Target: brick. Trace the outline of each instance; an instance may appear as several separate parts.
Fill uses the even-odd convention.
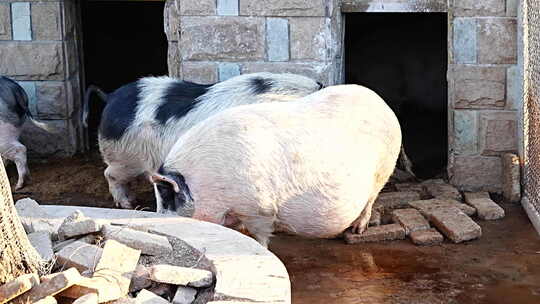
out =
[[[291,60],[325,60],[327,55],[327,42],[331,39],[330,35],[330,31],[326,31],[326,22],[325,18],[311,17],[297,17],[289,19],[290,29],[290,40]]]
[[[240,66],[236,63],[220,63],[218,66],[218,73],[219,81],[224,81],[230,78],[240,75]]]
[[[457,243],[478,238],[482,235],[481,227],[477,224],[468,216],[459,209],[455,207],[443,207],[441,208],[436,208],[429,211],[428,218],[438,230],[455,243]]]
[[[485,0],[481,1],[473,0],[455,0],[454,3],[454,8],[453,12],[455,16],[466,16],[470,17],[487,16],[504,16],[506,7],[505,0]]]
[[[136,298],[137,303],[154,304],[167,304],[169,303],[166,299],[162,298],[155,294],[145,289],[144,289],[139,292],[139,293]]]
[[[15,279],[0,286],[0,304],[6,303],[20,295],[26,292],[39,283],[39,279],[37,274],[25,274],[20,276]]]
[[[177,3],[177,7],[179,7],[181,16],[210,16],[216,14],[216,0],[204,0],[192,1],[176,0],[178,4]]]
[[[230,61],[263,60],[265,57],[265,24],[264,18],[226,17],[217,16],[209,16],[205,17],[184,17],[181,21],[181,35],[179,44],[182,60],[205,61]]]
[[[481,197],[483,198],[473,198],[469,197],[466,199],[466,203],[472,206],[477,210],[477,214],[480,219],[485,220],[494,220],[503,218],[505,215],[505,211],[498,205],[489,198]]]
[[[486,18],[477,20],[478,26],[478,62],[482,64],[515,64],[517,61],[517,22],[515,18]]]
[[[504,67],[485,67],[458,65],[453,68],[453,76],[455,80],[454,104],[456,109],[497,109],[505,106],[506,72]]]
[[[370,216],[369,226],[377,226],[381,225],[381,216],[380,212],[376,211],[377,210],[372,210],[371,217]]]
[[[78,209],[72,214],[64,219],[58,230],[58,234],[59,240],[63,240],[96,232],[100,231],[101,227],[96,221],[90,218],[85,217]]]
[[[217,13],[218,15],[227,16],[238,16],[239,14],[239,0],[217,0]]]
[[[388,192],[380,193],[375,201],[373,209],[383,213],[390,210],[409,207],[408,203],[411,201],[420,200],[420,193],[413,191],[404,191],[402,192]]]
[[[197,293],[197,290],[193,288],[181,286],[179,286],[172,301],[173,304],[189,304],[193,303],[194,300]]]
[[[169,42],[173,41],[177,42],[179,38],[179,24],[180,18],[178,14],[178,10],[174,2],[175,1],[168,1],[165,3],[164,14],[164,21],[165,33]]]
[[[88,244],[80,241],[76,241],[64,247],[64,248],[57,252],[56,257],[57,257],[56,264],[60,267],[73,267],[82,272],[89,270],[94,270],[95,265],[99,260],[102,255],[102,249],[97,246]]]
[[[35,302],[32,303],[36,304],[57,304],[57,300],[52,296],[48,296],[44,298]]]
[[[443,208],[454,207],[459,209],[466,214],[470,216],[474,215],[476,212],[475,208],[468,205],[452,199],[430,199],[426,200],[421,200],[410,202],[409,205],[414,208],[418,210],[423,216],[428,217],[430,212],[433,210]]]
[[[484,155],[500,155],[500,152],[510,152],[517,151],[518,143],[518,133],[517,112],[509,111],[488,111],[480,114],[480,119],[481,127],[480,131],[481,135],[481,139],[480,143],[483,156]]]
[[[502,157],[502,174],[503,178],[502,185],[502,190],[504,199],[508,202],[515,203],[519,202],[521,198],[520,170],[520,163],[519,158],[516,154],[506,153]]]
[[[453,29],[453,50],[454,54],[453,58],[455,63],[476,63],[477,59],[477,42],[476,19],[470,18],[454,18]]]
[[[75,39],[64,41],[64,49],[66,61],[66,68],[65,66],[66,74],[66,78],[75,77],[77,76],[80,70],[79,61],[79,53],[77,45]]]
[[[193,82],[206,84],[210,84],[218,82],[217,64],[210,62],[182,62],[182,79]]]
[[[143,265],[139,264],[136,268],[132,276],[130,287],[130,292],[135,292],[151,286],[152,284],[151,279],[150,281],[149,271],[147,267]]]
[[[64,80],[63,50],[62,49],[62,42],[7,42],[0,44],[0,74],[16,79],[35,80]]]
[[[68,110],[68,106],[65,82],[38,82],[36,86],[37,100],[39,101],[37,104],[37,111],[39,119],[67,119],[71,114]]]
[[[98,302],[98,297],[97,293],[89,293],[85,295],[80,297],[73,302],[73,304],[97,304]]]
[[[121,227],[116,227],[109,225],[104,225],[102,231],[104,238],[108,240],[115,240],[132,248],[140,250],[142,254],[153,255],[164,255],[172,252],[172,247],[167,238],[159,235],[143,232]]]
[[[14,304],[33,303],[48,296],[53,296],[59,293],[73,285],[79,282],[82,278],[76,268],[71,268],[67,270],[56,274],[48,280],[32,288],[31,290],[20,296],[13,302]]]
[[[325,9],[326,5],[324,0],[242,0],[240,3],[240,15],[255,16],[325,16]]]
[[[518,110],[521,106],[521,100],[523,93],[523,89],[521,77],[521,67],[517,65],[513,65],[509,67],[508,66],[506,78],[507,79],[506,88],[506,109],[514,110]]]
[[[421,183],[425,187],[427,194],[435,198],[446,199],[453,199],[461,202],[462,197],[460,192],[456,188],[451,185],[444,182],[443,183],[437,182],[432,182],[432,180],[428,180]]]
[[[444,239],[443,235],[439,233],[436,229],[432,228],[431,229],[415,231],[410,234],[409,237],[410,237],[412,242],[416,245],[423,245],[421,246],[430,245],[435,245],[440,244],[442,243]]]
[[[266,48],[268,56],[268,61],[288,61],[290,56],[289,51],[289,31],[288,20],[284,18],[266,18]]]
[[[448,12],[447,1],[443,0],[387,0],[383,1],[363,0],[342,0],[341,12],[345,13],[356,12],[380,12],[385,13],[394,12],[406,12],[404,13],[419,12],[425,13],[432,12]]]
[[[489,193],[484,191],[482,192],[464,192],[465,201],[467,202],[468,201],[472,199],[490,199]]]
[[[452,170],[451,179],[451,183],[466,191],[483,191],[500,192],[502,185],[502,165],[499,157],[457,156],[454,160]]]
[[[33,39],[36,40],[62,40],[61,21],[60,2],[45,2],[39,3],[32,3],[31,8],[32,31]]]
[[[76,152],[77,144],[77,139],[75,136],[75,128],[73,124],[73,120],[44,120],[39,123],[43,123],[49,131],[39,127],[32,123],[28,122],[23,125],[23,130],[21,136],[21,141],[24,142],[31,154],[43,156],[71,156]]]
[[[406,234],[404,228],[399,224],[391,224],[387,225],[383,225],[374,227],[369,227],[361,234],[355,234],[348,230],[344,233],[345,241],[346,243],[351,244],[370,242],[375,242],[393,240],[404,239]]]
[[[149,271],[151,280],[162,283],[186,286],[199,287],[206,287],[211,285],[213,281],[213,275],[210,271],[198,269],[183,267],[161,264],[163,265],[154,265],[149,268]]]
[[[10,3],[0,3],[0,40],[11,40],[11,32],[12,34],[11,25]]]
[[[54,252],[53,252],[51,236],[48,232],[44,231],[39,231],[28,234],[28,238],[33,247],[35,248],[43,260],[47,261],[51,261],[54,257]]]
[[[326,63],[311,63],[281,62],[247,62],[242,64],[242,73],[246,74],[247,73],[265,72],[278,73],[292,73],[306,76],[322,82],[325,84],[328,82],[327,73],[329,73],[329,69]]]
[[[419,183],[397,183],[394,185],[398,191],[403,192],[408,192],[410,191],[417,192],[419,193],[421,197],[424,196],[425,196],[425,190],[423,186]]]
[[[32,40],[31,18],[30,13],[30,2],[15,2],[11,4],[11,8],[12,30],[13,40]]]
[[[479,145],[478,136],[479,125],[476,111],[470,111],[454,110],[454,132],[453,136],[454,138],[454,150],[456,154],[462,155],[466,155],[477,154]]]
[[[511,17],[517,17],[518,15],[518,9],[520,1],[518,0],[506,0],[506,16]]]
[[[179,47],[177,41],[169,41],[168,44],[167,63],[168,61],[168,73],[170,77],[181,78],[181,64],[184,63],[180,61]]]
[[[29,101],[28,102],[28,107],[32,115],[36,115],[37,117],[37,97],[36,82],[32,81],[18,81],[18,83],[24,90],[28,96]]]
[[[392,211],[392,217],[394,222],[400,224],[404,229],[407,236],[412,232],[420,230],[425,230],[430,228],[429,222],[422,215],[419,211],[413,208],[408,208],[406,209],[400,209]]]

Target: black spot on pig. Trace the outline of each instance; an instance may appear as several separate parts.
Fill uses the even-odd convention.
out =
[[[166,124],[169,119],[173,117],[177,119],[181,118],[191,111],[195,107],[198,102],[198,97],[204,95],[212,85],[206,85],[183,81],[181,82],[173,82],[165,91],[163,97],[164,100],[161,106],[158,107],[155,118],[162,125]]]
[[[272,81],[262,78],[258,77],[251,79],[251,87],[254,93],[257,94],[263,94],[271,90],[273,86],[273,85]]]
[[[30,115],[28,108],[28,97],[26,93],[22,87],[17,83],[13,80],[7,77],[0,76],[0,102],[6,107],[8,112],[15,113],[19,118],[23,118],[26,115]]]
[[[104,139],[111,140],[119,140],[134,120],[137,106],[137,102],[139,99],[140,90],[137,82],[133,82],[121,87],[112,93],[108,95],[107,104],[102,114],[102,118],[99,128],[99,132]]]
[[[192,195],[183,175],[177,172],[173,171],[167,171],[161,166],[157,173],[168,177],[174,180],[178,184],[180,191],[179,193],[176,193],[172,185],[166,182],[160,182],[156,184],[157,188],[162,200],[163,208],[171,212],[177,213],[181,209],[185,207],[186,203],[193,200]]]

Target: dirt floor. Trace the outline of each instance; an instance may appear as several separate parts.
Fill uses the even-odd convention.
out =
[[[341,240],[313,240],[284,235],[280,235],[272,239],[270,248],[286,265],[292,281],[293,304],[326,304],[330,303],[349,304],[393,303],[422,304],[480,303],[493,304],[504,303],[535,304],[540,303],[540,238],[533,228],[520,206],[502,203],[507,215],[504,219],[497,221],[480,221],[484,235],[478,240],[457,244],[446,242],[440,246],[420,247],[411,244],[408,240],[358,245],[347,245]],[[112,203],[103,174],[105,166],[97,153],[66,159],[55,159],[31,162],[32,184],[14,194],[15,199],[30,197],[42,204],[55,204],[112,207]],[[140,204],[139,209],[153,210],[153,195],[151,187],[142,179],[134,184]],[[16,173],[13,167],[8,167],[12,184],[15,180]]]

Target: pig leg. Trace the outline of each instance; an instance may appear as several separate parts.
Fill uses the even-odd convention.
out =
[[[18,180],[15,187],[15,191],[21,189],[25,184],[25,180],[27,180],[29,176],[29,171],[27,165],[27,153],[26,155],[27,150],[25,146],[21,143],[17,141],[13,141],[10,145],[8,149],[4,152],[2,154],[4,157],[14,162],[16,166],[18,174]]]
[[[353,234],[354,233],[361,234],[367,227],[369,223],[371,216],[372,212],[372,208],[377,196],[370,198],[368,202],[358,218],[353,222],[351,226]]]
[[[132,166],[123,164],[111,163],[107,168],[104,173],[106,179],[108,183],[110,192],[113,197],[116,206],[126,209],[132,209],[135,201],[134,194],[130,190],[128,185],[130,181],[134,179],[142,173],[140,169]]]
[[[273,235],[275,218],[273,217],[266,217],[259,216],[255,217],[240,217],[241,222],[242,222],[251,235],[253,235],[258,242],[264,247],[267,248],[271,236]]]

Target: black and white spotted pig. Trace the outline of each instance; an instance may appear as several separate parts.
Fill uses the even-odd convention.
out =
[[[262,72],[237,76],[222,82],[211,85],[198,84],[167,77],[147,77],[126,85],[106,96],[106,106],[103,112],[98,134],[99,148],[104,161],[108,165],[104,174],[108,182],[110,191],[117,206],[124,208],[133,208],[134,196],[129,190],[128,183],[139,175],[155,172],[163,162],[170,149],[182,134],[199,122],[225,109],[245,104],[292,100],[308,95],[322,88],[321,84],[310,78],[294,74],[278,74]],[[88,108],[83,115],[87,116]]]

